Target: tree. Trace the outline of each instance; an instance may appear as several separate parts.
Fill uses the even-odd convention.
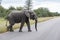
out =
[[[32,4],[32,0],[27,0],[26,2],[25,9],[30,10],[31,10]]]
[[[5,15],[6,9],[4,9],[0,4],[0,17],[4,17]]]
[[[6,15],[8,15],[12,10],[16,10],[12,5],[10,8],[6,10]]]
[[[35,12],[37,13],[38,17],[43,17],[50,16],[48,15],[49,11],[47,8],[41,8],[43,7],[36,9]]]
[[[17,7],[16,10],[22,10],[24,8],[22,7]]]
[[[15,8],[11,6],[9,9],[10,10],[15,10]]]
[[[3,0],[0,0],[0,6],[2,1]]]

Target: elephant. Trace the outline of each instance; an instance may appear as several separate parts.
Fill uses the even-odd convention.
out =
[[[21,25],[19,29],[19,32],[22,32],[22,29],[24,25],[24,23],[26,23],[28,28],[28,32],[31,32],[32,31],[30,27],[30,22],[29,21],[30,19],[35,20],[35,28],[37,32],[37,16],[35,12],[31,10],[25,10],[17,11],[19,10],[15,10],[13,11],[12,11],[8,14],[6,18],[9,22],[9,26],[7,26],[7,31],[13,32],[14,31],[12,27],[15,23],[21,23]]]

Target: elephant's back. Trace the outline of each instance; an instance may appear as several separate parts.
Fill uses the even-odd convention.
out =
[[[11,11],[9,15],[7,15],[11,18],[9,19],[12,19],[17,23],[21,21],[24,16],[24,13],[21,11],[12,11],[12,13]]]

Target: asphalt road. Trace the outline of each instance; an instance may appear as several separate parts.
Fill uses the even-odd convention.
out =
[[[1,34],[0,35],[0,40],[60,40],[60,18],[55,18],[41,23],[38,23],[38,31],[36,32],[34,28],[35,27],[31,27],[32,31],[33,32],[28,32],[27,29],[27,27],[25,27],[23,28],[23,32],[18,32],[18,29],[13,32],[8,32]],[[35,25],[31,25],[33,26]]]

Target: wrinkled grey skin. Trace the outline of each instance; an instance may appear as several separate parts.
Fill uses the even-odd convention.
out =
[[[24,10],[20,11],[11,11],[9,15],[7,16],[7,20],[8,20],[10,25],[7,27],[7,30],[11,32],[15,31],[12,29],[12,26],[16,23],[21,23],[21,25],[19,31],[20,32],[22,32],[22,30],[24,23],[26,23],[28,28],[28,32],[31,32],[29,19],[35,20],[35,28],[37,32],[37,17],[35,13],[36,12],[34,12],[30,10],[29,11],[27,10]]]

